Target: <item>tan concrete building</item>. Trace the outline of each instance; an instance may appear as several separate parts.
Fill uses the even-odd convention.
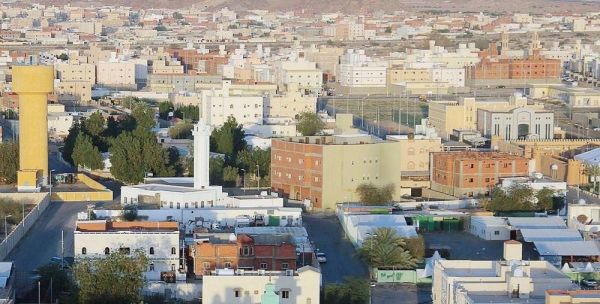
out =
[[[385,138],[388,140],[400,142],[400,152],[402,156],[400,159],[401,181],[401,195],[410,195],[416,197],[422,196],[422,188],[430,188],[430,161],[431,153],[443,151],[443,146],[439,137],[433,138],[426,137],[422,135],[390,135]]]
[[[477,114],[479,109],[486,110],[510,110],[519,107],[527,107],[535,109],[543,109],[543,105],[537,104],[528,105],[527,98],[518,95],[514,95],[508,100],[488,101],[490,100],[478,101],[473,97],[465,98],[461,98],[458,102],[454,101],[429,101],[429,120],[431,124],[442,138],[449,138],[455,129],[477,129]]]
[[[600,107],[600,91],[593,89],[574,86],[570,85],[554,84],[530,84],[530,93],[532,98],[549,99],[559,99],[565,102],[572,107]]]
[[[303,112],[316,112],[316,107],[317,97],[305,94],[299,91],[297,84],[290,84],[288,87],[288,91],[279,95],[270,95],[264,98],[263,116],[265,119],[285,117],[295,118],[299,114]]]
[[[573,291],[559,290],[547,290],[545,297],[545,304],[568,304],[591,303],[600,303],[600,290],[577,290]]]
[[[557,289],[571,291],[580,289],[567,275],[547,261],[522,261],[521,244],[515,241],[505,241],[504,246],[504,261],[439,260],[434,265],[432,291],[433,304],[460,304],[491,303],[509,303],[513,302],[520,303],[544,303],[543,299],[547,290]],[[515,247],[513,251],[511,247]]]
[[[57,82],[55,85],[55,92],[58,98],[58,102],[86,102],[91,100],[91,90],[94,82],[82,81],[68,81],[66,82]]]
[[[430,78],[430,74],[429,69],[411,69],[395,68],[391,68],[387,70],[387,78],[388,78],[387,82],[390,84],[406,82],[429,82]]]
[[[310,266],[305,266],[296,271],[291,270],[285,271],[245,271],[241,272],[237,275],[222,275],[227,272],[221,270],[221,276],[216,271],[203,277],[202,292],[202,303],[213,304],[227,303],[232,304],[259,303],[267,291],[275,295],[276,291],[279,301],[275,303],[287,304],[306,303],[316,304],[320,303],[321,278],[321,274],[319,270]]]
[[[355,191],[358,186],[364,183],[372,183],[377,186],[382,186],[392,183],[396,189],[393,200],[399,200],[400,196],[399,186],[401,182],[400,165],[402,156],[399,142],[373,140],[370,135],[358,134],[345,135],[300,137],[294,137],[272,140],[271,161],[271,188],[282,196],[297,200],[309,199],[312,209],[318,211],[333,211],[336,204],[346,201],[358,201],[358,197]]]
[[[97,63],[97,82],[99,85],[118,86],[128,86],[135,85],[135,62],[131,61],[119,61],[115,62],[111,61],[101,61]]]
[[[65,62],[55,64],[56,79],[66,82],[75,81],[85,81],[95,83],[96,79],[96,66],[93,64],[83,63],[79,64],[63,63]]]

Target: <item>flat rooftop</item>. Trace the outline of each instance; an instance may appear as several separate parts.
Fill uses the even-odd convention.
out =
[[[76,224],[76,231],[81,232],[142,232],[175,231],[179,231],[179,222],[152,222],[148,221],[134,222],[110,222],[103,220],[94,220],[92,221],[78,221]]]

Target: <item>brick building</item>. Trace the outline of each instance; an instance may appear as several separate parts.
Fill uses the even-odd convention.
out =
[[[196,276],[201,276],[207,274],[216,269],[233,269],[256,270],[279,270],[296,269],[296,248],[292,234],[276,235],[252,235],[240,234],[235,237],[235,235],[225,234],[213,234],[208,236],[198,236],[189,251],[190,257],[193,261],[193,268]],[[232,235],[236,239],[229,239]]]
[[[459,152],[446,152],[432,153],[432,160],[431,189],[437,191],[460,198],[473,197],[479,195],[489,195],[489,191],[500,182],[499,178],[530,176],[535,167],[535,160],[515,155],[505,153],[472,151],[467,150]]]
[[[216,51],[207,53],[199,52],[195,49],[169,49],[168,52],[172,58],[175,58],[181,62],[181,64],[185,66],[187,70],[196,70],[202,73],[206,73],[210,75],[218,75],[218,65],[227,65],[229,58],[228,54],[223,55]]]
[[[310,199],[311,208],[316,211],[334,210],[336,204],[349,201],[354,202],[359,201],[355,189],[362,183],[373,183],[377,188],[392,183],[396,190],[393,200],[399,200],[401,195],[399,189],[401,181],[401,142],[373,140],[370,135],[358,134],[346,134],[321,137],[293,137],[282,139],[273,139],[271,150],[271,188],[280,195],[296,200]]]

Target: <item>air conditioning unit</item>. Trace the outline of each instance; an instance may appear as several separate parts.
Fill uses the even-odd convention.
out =
[[[244,269],[237,269],[236,272],[237,275],[243,276],[244,274]]]
[[[294,276],[294,270],[290,269],[286,270],[286,276]]]
[[[264,269],[260,269],[259,271],[258,269],[258,273],[260,276],[264,276],[266,272]]]

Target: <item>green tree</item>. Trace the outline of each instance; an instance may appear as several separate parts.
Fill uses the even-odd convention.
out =
[[[386,27],[385,32],[386,33],[391,33],[392,32],[392,28],[393,27],[390,26]]]
[[[506,191],[498,187],[493,188],[490,194],[491,198],[486,209],[493,212],[506,211],[531,211],[535,209],[533,202],[535,197],[533,189],[527,185],[521,184],[516,184],[507,189]]]
[[[395,187],[392,183],[379,187],[375,186],[374,184],[369,182],[360,184],[355,190],[359,197],[360,202],[365,205],[377,206],[382,205],[390,205],[393,201],[393,196],[395,192]]]
[[[154,29],[157,31],[161,32],[163,31],[167,31],[167,28],[165,26],[161,25],[157,26]]]
[[[232,116],[229,116],[227,120],[222,127],[218,129],[214,129],[211,135],[211,151],[224,154],[226,155],[225,162],[227,165],[231,165],[235,164],[238,153],[246,148],[245,133],[242,128],[242,125],[237,123],[236,119]]]
[[[256,175],[259,168],[260,168],[260,177],[263,178],[270,173],[271,159],[271,149],[269,148],[265,150],[258,148],[252,149],[246,149],[241,151],[238,155],[238,167],[245,169],[247,173],[251,173]],[[258,164],[258,168],[256,167]]]
[[[318,134],[322,131],[325,126],[325,124],[319,117],[316,113],[306,111],[299,114],[297,125],[297,131],[301,133],[304,136],[313,136]]]
[[[345,283],[332,283],[325,285],[323,294],[322,295],[322,303],[333,304],[363,304],[367,302],[369,298],[370,290],[369,282],[367,279],[359,277],[345,277]]]
[[[124,250],[116,250],[112,252],[104,258],[85,258],[76,260],[73,268],[74,278],[77,288],[77,298],[79,303],[139,303],[141,299],[140,292],[147,282],[144,273],[148,268],[150,260],[142,249],[135,249],[130,254]]]
[[[555,210],[554,205],[554,201],[555,191],[552,189],[545,187],[544,188],[538,191],[537,191],[536,195],[537,201],[537,209],[539,210],[550,211]]]
[[[181,106],[176,109],[174,115],[178,118],[195,122],[199,120],[199,115],[200,111],[198,106],[196,105],[187,105],[185,106]]]
[[[104,118],[101,113],[97,112],[96,112],[92,114],[87,118],[87,119],[83,121],[82,125],[82,129],[86,131],[85,132],[93,137],[99,137],[102,132],[104,131],[105,127],[105,122]]]
[[[169,159],[168,164],[169,167],[172,168],[174,176],[183,176],[185,169],[185,162],[181,156],[181,155],[179,151],[176,147],[172,146],[167,149]]]
[[[193,139],[192,130],[193,130],[193,126],[191,123],[187,122],[183,122],[181,123],[175,124],[174,126],[170,127],[168,132],[170,137],[176,139]]]
[[[168,120],[168,114],[172,111],[174,110],[174,106],[172,102],[168,101],[164,101],[159,104],[159,110],[158,108],[159,116],[160,118],[164,120]]]
[[[19,169],[19,146],[18,142],[14,141],[7,142],[0,142],[0,184],[11,184],[17,182],[17,172]]]
[[[117,179],[125,183],[132,184],[138,183],[142,181],[146,173],[152,173],[156,176],[173,176],[175,173],[173,168],[169,166],[169,157],[167,149],[163,148],[157,141],[153,133],[148,130],[141,129],[137,129],[132,132],[124,132],[117,137],[113,142],[109,150],[111,153],[111,162],[112,166],[110,170],[112,175]]]
[[[223,159],[222,159],[218,157],[211,157],[209,160],[209,181],[211,185],[222,185],[223,183],[223,173],[224,163]]]
[[[328,39],[326,43],[327,46],[333,46],[334,44],[333,40],[329,39]]]
[[[179,12],[174,12],[173,14],[173,18],[180,20],[178,19],[184,19],[183,15]]]
[[[411,269],[416,267],[417,261],[405,247],[407,246],[405,239],[397,235],[397,231],[392,228],[386,227],[382,227],[374,230],[363,242],[361,247],[357,249],[357,257],[369,264],[371,268],[386,267],[397,269]]]
[[[136,128],[141,128],[145,130],[149,130],[156,125],[154,112],[148,105],[144,103],[138,102],[133,105],[131,116],[135,120]]]
[[[75,145],[77,138],[81,131],[81,126],[78,120],[74,120],[74,121],[64,142],[62,153],[63,159],[69,163],[73,165],[74,164],[72,156],[74,151]]]
[[[56,296],[60,295],[61,292],[67,291],[71,288],[72,284],[68,274],[68,270],[61,267],[61,265],[57,263],[48,263],[37,268],[39,276],[39,280],[42,294],[50,294],[50,287],[52,287],[52,294]]]
[[[225,186],[235,186],[235,184],[237,180],[239,171],[238,168],[228,166],[223,169],[223,181]]]
[[[69,59],[69,56],[65,53],[61,53],[58,57],[58,59],[65,61]]]
[[[137,206],[132,204],[129,204],[123,207],[122,219],[126,221],[135,221],[137,217],[138,213]]]
[[[425,256],[426,251],[425,240],[423,236],[421,235],[416,236],[418,237],[405,238],[405,241],[406,245],[404,248],[418,261],[422,261]]]
[[[72,157],[74,165],[79,166],[93,170],[99,170],[104,168],[103,156],[102,155],[96,146],[93,145],[91,137],[83,133],[80,133],[76,140]]]
[[[597,188],[596,189],[597,179],[600,178],[600,166],[598,165],[589,165],[591,166],[587,166],[586,171],[588,176],[593,182],[593,188],[592,192],[595,193]]]
[[[140,101],[137,97],[129,96],[127,96],[121,100],[121,106],[124,108],[128,109],[132,109],[134,104],[139,103]]]
[[[119,125],[119,122],[113,117],[111,116],[110,115],[106,121],[106,128],[103,132],[103,135],[110,138],[116,138],[121,132]]]

